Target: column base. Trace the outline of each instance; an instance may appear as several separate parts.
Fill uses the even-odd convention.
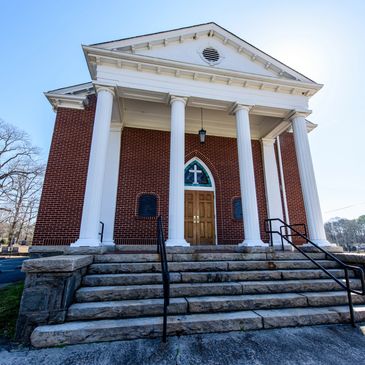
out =
[[[175,246],[179,246],[188,247],[191,245],[184,239],[168,239],[166,242],[166,246],[172,247]]]
[[[241,244],[240,242],[239,246],[250,247],[268,247],[268,244],[266,244],[260,239],[254,240],[250,239],[245,239]]]
[[[72,247],[100,247],[104,245],[99,241],[101,240],[95,239],[79,238],[78,240],[70,245]]]
[[[319,246],[320,247],[330,252],[343,252],[343,248],[326,240],[310,240]],[[306,243],[301,246],[304,250],[309,252],[314,251],[318,251],[318,249],[316,247],[309,243]]]
[[[335,247],[338,245],[329,242],[328,240],[324,239],[311,239],[312,242],[319,246],[324,247]]]
[[[111,247],[115,247],[115,244],[113,240],[109,241],[105,241],[101,242],[101,246]]]

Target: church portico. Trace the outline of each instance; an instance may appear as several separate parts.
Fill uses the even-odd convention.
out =
[[[145,50],[143,43],[134,44],[122,41],[83,47],[93,82],[46,94],[55,108],[82,111],[93,106],[88,104],[94,93],[96,97],[95,115],[92,121],[92,136],[89,146],[89,161],[80,217],[75,216],[73,233],[79,223],[79,234],[71,242],[71,234],[63,241],[76,246],[112,246],[116,244],[154,243],[156,217],[161,215],[165,223],[168,246],[186,246],[199,242],[215,244],[238,244],[251,247],[266,247],[268,239],[264,225],[266,218],[278,218],[293,223],[307,223],[310,234],[319,244],[329,245],[325,239],[317,190],[311,160],[307,133],[316,126],[304,118],[309,114],[308,99],[322,86],[316,83],[232,36],[228,43],[220,37],[226,31],[216,28],[212,34],[199,26],[202,35],[197,38],[184,33],[183,40],[169,40],[159,43],[154,36]],[[197,185],[198,175],[203,173],[196,164],[192,168],[193,183],[190,191],[205,191],[206,194],[189,193],[193,215],[187,220],[186,205],[187,188],[184,175],[187,161],[195,158],[205,166],[215,184],[214,191]],[[169,59],[169,44],[200,52],[209,49],[200,55],[202,61],[193,64],[175,59],[176,53]],[[38,223],[39,242],[62,242],[63,237],[45,239],[47,228]],[[200,198],[210,218],[202,218],[197,207]],[[206,135],[206,143],[200,143],[199,133],[202,129]],[[274,244],[279,244],[279,235],[273,235]],[[187,221],[194,228],[187,234]],[[253,54],[247,60],[248,50]],[[246,63],[247,71],[240,69]]]

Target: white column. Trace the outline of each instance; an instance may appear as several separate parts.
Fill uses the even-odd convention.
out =
[[[122,131],[120,127],[116,128],[111,128],[109,136],[109,141],[107,149],[106,163],[104,176],[101,215],[100,219],[104,224],[104,230],[103,245],[114,245],[114,227],[116,208],[116,203],[118,186],[120,161],[121,139],[121,135]]]
[[[102,199],[103,185],[107,150],[110,128],[114,93],[112,89],[107,87],[98,87],[97,92],[97,101],[89,160],[88,170],[81,225],[80,235],[79,239],[71,246],[101,246],[99,233],[100,231],[100,219]]]
[[[250,107],[243,105],[237,105],[234,110],[236,118],[237,140],[239,166],[239,170],[241,191],[242,209],[245,239],[241,245],[248,246],[265,246],[260,237],[260,233],[255,182],[250,130],[249,117],[249,113]]]
[[[278,218],[283,220],[283,214],[282,201],[281,196],[277,162],[276,157],[274,144],[276,139],[266,138],[268,139],[262,139],[262,148],[264,168],[265,186],[267,206],[267,213],[269,219]],[[281,240],[279,234],[273,234],[273,241],[274,245],[281,244]],[[278,222],[273,222],[272,226],[273,230],[279,231],[282,224]]]
[[[170,150],[170,168],[169,191],[169,211],[168,234],[167,246],[189,246],[184,237],[184,173],[185,151],[185,112],[186,98],[172,96],[170,101],[171,107],[171,127]]]
[[[309,238],[315,243],[322,246],[327,246],[331,245],[326,238],[318,193],[316,183],[308,138],[307,131],[306,121],[304,116],[296,112],[291,118],[293,129],[296,153],[304,202],[309,234]]]

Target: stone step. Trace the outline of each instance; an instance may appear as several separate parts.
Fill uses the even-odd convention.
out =
[[[284,270],[250,271],[230,271],[208,272],[192,272],[170,273],[170,283],[186,282],[226,282],[250,280],[255,280],[308,279],[315,279],[328,278],[327,274],[321,270],[308,269],[302,270]],[[110,286],[146,284],[157,284],[162,283],[162,278],[161,273],[134,273],[132,274],[95,274],[83,276],[83,286]],[[340,269],[331,269],[329,270],[335,277],[344,278],[344,272]],[[353,273],[351,272],[348,274],[353,278]]]
[[[318,268],[315,264],[310,261],[304,260],[280,260],[276,261],[199,261],[193,262],[189,261],[185,262],[169,262],[169,272],[196,271],[229,271],[252,270],[265,270],[288,269],[305,269]],[[148,262],[144,263],[96,263],[89,266],[88,274],[134,273],[149,272],[161,272],[161,267],[160,263],[154,262]],[[326,260],[318,260],[317,262],[326,268],[337,268],[338,266],[337,262]]]
[[[334,306],[347,304],[347,293],[344,291],[336,292],[291,293],[221,296],[210,296],[178,298],[171,298],[170,304],[167,311],[171,314],[206,313],[264,309],[316,306]],[[80,320],[86,320],[151,316],[155,315],[160,316],[163,312],[163,299],[143,299],[139,300],[110,301],[106,302],[92,302],[78,303],[71,305],[68,311],[67,320],[75,321]],[[365,304],[365,297],[357,295],[353,295],[353,303],[358,304]]]
[[[336,306],[334,307],[277,309],[267,310],[245,311],[217,313],[211,314],[198,314],[169,316],[168,321],[168,335],[184,335],[200,333],[218,332],[241,331],[282,327],[312,325],[349,322],[348,306]],[[162,317],[144,317],[140,318],[109,320],[103,320],[68,322],[63,324],[39,326],[33,332],[31,336],[31,344],[36,348],[67,345],[81,343],[86,343],[106,341],[127,340],[142,338],[151,338],[160,337],[162,333]],[[355,306],[355,313],[358,321],[365,320],[365,306]]]
[[[71,305],[68,310],[67,316],[67,320],[71,321],[116,318],[123,318],[147,316],[160,316],[163,312],[163,307],[164,299],[142,299],[140,300],[108,301],[109,302],[94,302],[76,303]],[[185,298],[171,298],[168,310],[169,314],[186,314],[188,302]]]
[[[167,254],[167,259],[172,262],[191,261],[228,261],[271,260],[308,260],[305,256],[298,252],[285,252],[263,253],[221,252],[199,252],[195,253],[181,253]],[[94,260],[95,263],[122,263],[133,262],[137,263],[148,262],[160,262],[160,256],[155,253],[137,253],[129,254],[125,253],[123,254],[111,254],[95,255]],[[325,254],[321,253],[311,253],[310,256],[315,259],[320,260],[325,259]]]
[[[171,247],[166,247],[167,253],[191,253],[214,252],[251,252],[268,253],[272,252],[277,253],[282,253],[281,247],[276,248],[274,249],[268,245],[267,247],[259,248],[257,251],[257,248],[253,249],[249,247],[242,246],[236,245],[219,245],[193,245],[186,247],[177,246]],[[156,253],[157,249],[157,245],[116,245],[116,251],[122,253]],[[312,246],[300,246],[306,252],[317,252],[319,251]],[[333,252],[343,252],[342,247],[338,246],[327,248],[328,251]],[[285,253],[289,253],[293,252],[294,248],[288,247],[289,249],[283,252]]]
[[[201,296],[224,295],[255,294],[288,293],[342,290],[341,286],[331,279],[318,279],[314,280],[287,280],[265,281],[228,282],[220,283],[181,283],[171,284],[170,289],[170,297],[186,297]],[[161,285],[157,284],[151,284],[149,285],[104,286],[92,287],[83,287],[77,290],[75,296],[76,302],[85,302],[106,301],[136,299],[150,299],[163,297],[163,290]],[[353,288],[360,288],[360,281],[352,278],[351,283]]]

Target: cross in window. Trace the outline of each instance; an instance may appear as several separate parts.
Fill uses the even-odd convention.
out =
[[[196,164],[195,164],[193,169],[190,169],[189,172],[194,174],[194,178],[193,185],[198,185],[198,174],[202,173],[202,170],[199,170]]]

